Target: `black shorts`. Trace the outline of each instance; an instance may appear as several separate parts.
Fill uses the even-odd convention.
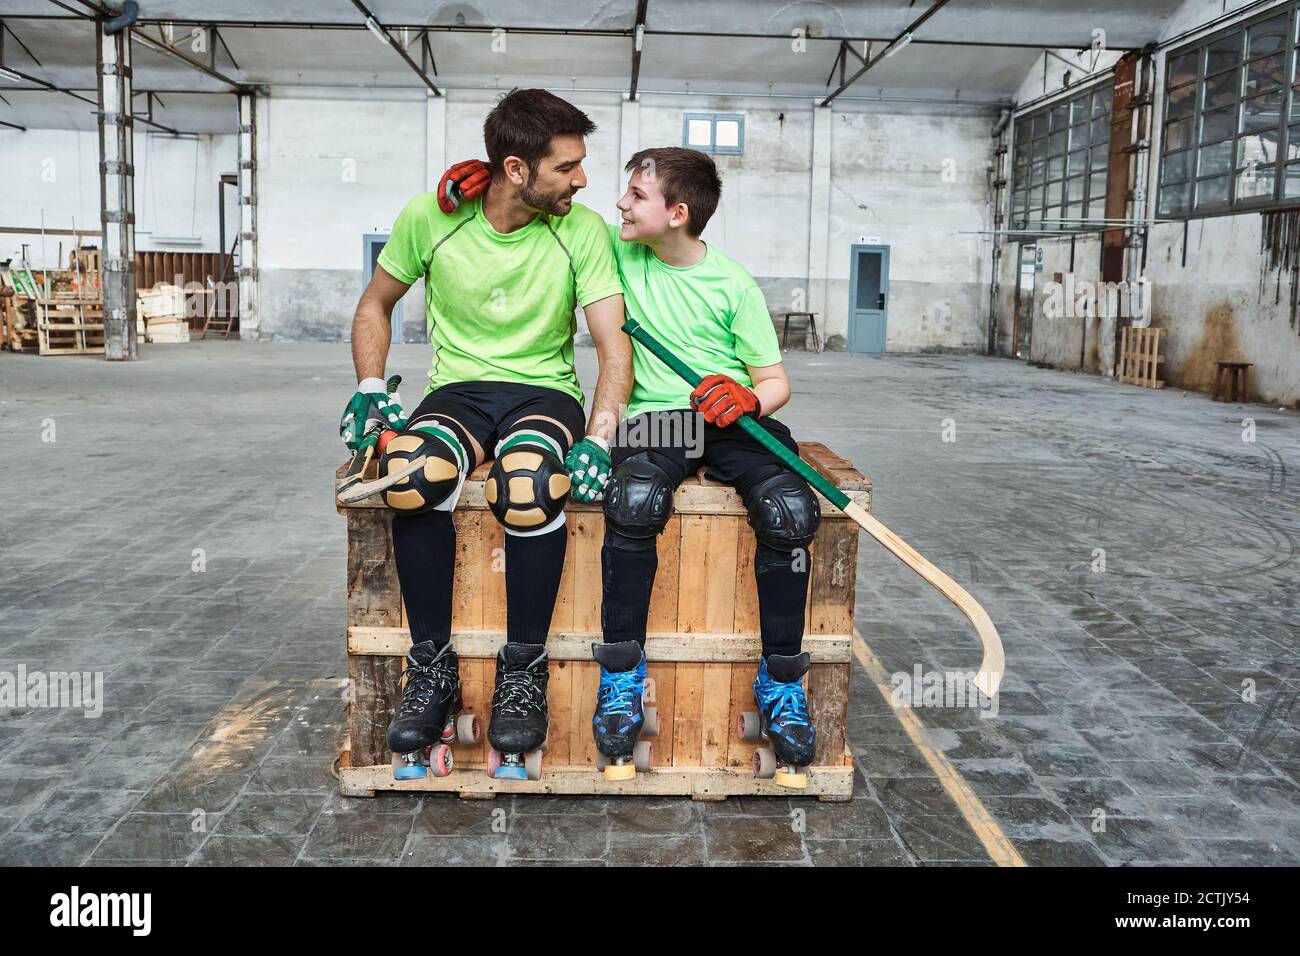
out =
[[[569,394],[552,388],[511,382],[478,381],[449,383],[429,393],[410,416],[407,427],[411,428],[423,420],[434,419],[453,430],[469,452],[477,442],[484,460],[492,458],[497,443],[519,426],[539,431],[555,439],[562,447],[561,456],[585,434],[585,415],[581,404]],[[554,421],[538,421],[535,416],[540,416]],[[535,419],[521,424],[523,419]]]
[[[708,479],[732,485],[748,506],[750,490],[765,479],[788,468],[780,459],[748,434],[736,423],[724,428],[706,423],[700,413],[689,410],[644,412],[621,424],[611,455],[614,466],[638,453],[646,453],[672,478],[674,488],[704,465]],[[769,417],[758,419],[761,426],[797,455],[799,446],[784,423]]]

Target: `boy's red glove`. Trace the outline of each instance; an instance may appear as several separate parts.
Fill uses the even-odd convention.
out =
[[[490,172],[486,164],[479,160],[475,159],[458,163],[450,167],[443,175],[439,182],[436,192],[438,204],[443,213],[451,214],[462,199],[471,199],[481,194],[487,187],[490,181]]]
[[[719,427],[727,427],[744,415],[761,416],[760,402],[754,392],[725,375],[715,374],[704,377],[691,394],[692,404],[702,413],[706,421]]]

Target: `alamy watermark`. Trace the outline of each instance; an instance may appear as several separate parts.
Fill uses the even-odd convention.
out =
[[[1104,282],[1077,280],[1073,273],[1066,273],[1063,282],[1049,282],[1044,285],[1043,315],[1047,318],[1128,318],[1134,327],[1145,328],[1151,324],[1151,283],[1145,276],[1134,281]]]
[[[25,665],[19,665],[16,672],[0,671],[0,708],[41,708],[84,709],[84,716],[89,719],[101,717],[103,710],[103,672],[28,671]]]
[[[891,704],[896,707],[909,706],[913,708],[970,708],[979,710],[981,718],[997,717],[999,708],[997,696],[990,697],[979,690],[975,683],[976,671],[948,671],[926,670],[917,662],[911,672],[900,671],[891,675]]]

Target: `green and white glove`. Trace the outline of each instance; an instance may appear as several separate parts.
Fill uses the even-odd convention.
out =
[[[340,436],[350,450],[355,451],[361,444],[366,435],[377,424],[397,430],[404,428],[407,420],[395,389],[391,393],[384,381],[378,378],[368,378],[359,383],[342,416],[340,423]]]
[[[601,436],[591,435],[581,440],[570,449],[565,459],[565,465],[571,476],[571,496],[575,501],[589,503],[601,496],[608,482],[612,466],[608,443]]]

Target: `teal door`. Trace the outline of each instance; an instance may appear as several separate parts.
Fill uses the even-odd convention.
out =
[[[888,296],[888,278],[889,246],[853,245],[851,249],[851,265],[848,346],[850,352],[885,352]]]

